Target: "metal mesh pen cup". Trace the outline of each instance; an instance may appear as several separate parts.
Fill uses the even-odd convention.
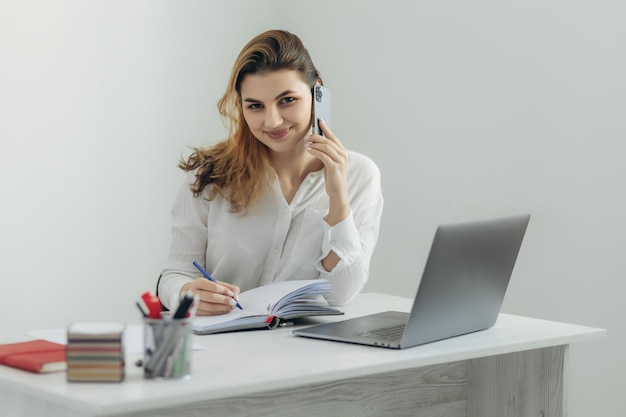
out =
[[[191,319],[173,319],[167,315],[160,319],[144,318],[144,378],[149,379],[161,378],[166,379],[176,379],[189,377],[191,373],[190,365],[191,359]]]

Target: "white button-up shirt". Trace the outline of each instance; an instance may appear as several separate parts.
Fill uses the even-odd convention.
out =
[[[333,292],[326,297],[331,305],[340,305],[349,302],[364,286],[368,278],[369,264],[377,240],[383,205],[380,172],[372,160],[361,154],[349,150],[348,157],[348,188],[351,212],[347,218],[332,227],[324,220],[328,212],[329,200],[326,192],[323,170],[310,173],[301,184],[290,204],[286,203],[277,178],[257,204],[249,206],[247,214],[230,212],[230,202],[220,197],[208,202],[206,188],[200,197],[194,197],[189,187],[195,180],[195,172],[190,173],[181,187],[172,206],[172,237],[168,260],[159,283],[158,293],[164,305],[169,308],[178,304],[182,285],[200,276],[192,263],[197,260],[217,280],[237,285],[243,291],[277,281],[325,278],[333,284]],[[333,250],[341,260],[329,273],[320,262]]]

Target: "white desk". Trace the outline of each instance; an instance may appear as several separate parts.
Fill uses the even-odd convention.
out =
[[[605,330],[502,314],[495,326],[488,330],[400,351],[294,337],[291,328],[194,337],[194,341],[208,348],[193,352],[192,376],[189,380],[167,381],[143,380],[141,369],[133,365],[138,356],[127,357],[126,380],[122,383],[66,383],[64,373],[37,375],[0,365],[0,414],[4,417],[28,417],[145,416],[395,416],[421,415],[454,417],[555,416],[566,415],[566,376],[568,344],[602,336]],[[347,315],[316,320],[331,321],[387,310],[409,311],[411,303],[409,299],[378,294],[361,294],[352,305],[344,308]]]

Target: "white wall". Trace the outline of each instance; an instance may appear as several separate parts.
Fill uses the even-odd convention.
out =
[[[170,202],[182,176],[175,164],[189,147],[212,143],[226,135],[214,106],[224,88],[233,60],[247,39],[268,28],[286,28],[301,36],[334,94],[333,129],[347,146],[372,156],[382,169],[386,202],[381,234],[366,290],[413,296],[436,224],[527,212],[533,215],[503,309],[511,313],[607,328],[608,338],[572,346],[570,416],[579,417],[594,415],[618,416],[626,364],[620,352],[625,341],[623,296],[626,199],[623,192],[626,95],[626,48],[625,3],[607,0],[447,1],[436,2],[390,1],[285,1],[44,1],[0,0],[0,338],[14,338],[30,329],[64,326],[73,320],[99,319],[138,320],[134,302],[140,293],[152,288],[168,251]]]

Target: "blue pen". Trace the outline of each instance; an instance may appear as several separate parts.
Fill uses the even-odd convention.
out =
[[[204,277],[213,282],[217,282],[203,267],[196,262],[194,260],[193,264],[203,275]],[[238,301],[236,301],[236,306],[241,310],[243,310],[242,306],[240,305]]]

